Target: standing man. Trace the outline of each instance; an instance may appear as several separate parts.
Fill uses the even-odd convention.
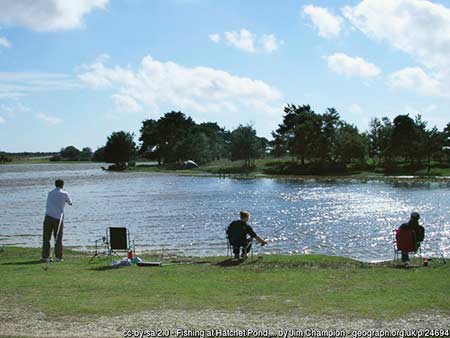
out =
[[[262,246],[268,244],[266,241],[256,234],[250,225],[247,224],[250,218],[250,214],[246,211],[240,211],[240,220],[233,221],[228,227],[226,231],[229,242],[232,247],[233,253],[235,259],[239,259],[240,250],[242,247],[242,253],[241,257],[244,259],[247,258],[247,255],[251,248],[252,243],[252,239],[255,238]]]
[[[63,190],[64,182],[61,178],[55,181],[55,189],[54,189],[48,193],[46,208],[46,213],[43,225],[43,244],[41,262],[47,262],[53,260],[50,256],[50,240],[52,236],[52,232],[55,239],[55,253],[57,262],[63,262],[63,248],[62,244],[64,209],[66,203],[72,206],[72,201],[68,193]]]

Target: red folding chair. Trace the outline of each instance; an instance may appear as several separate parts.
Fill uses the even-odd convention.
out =
[[[401,257],[402,253],[412,254],[413,258],[419,251],[419,258],[420,256],[420,244],[418,244],[416,238],[416,234],[414,230],[404,229],[398,229],[394,231],[394,264],[398,263]]]

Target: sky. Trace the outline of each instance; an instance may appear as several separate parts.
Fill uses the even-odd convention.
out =
[[[354,124],[362,131],[366,130],[372,117],[394,117],[399,114],[422,115],[425,120],[441,129],[450,121],[450,5],[449,1],[407,0],[335,0],[323,1],[277,0],[0,0],[0,151],[16,152],[29,151],[56,151],[68,145],[96,148],[105,144],[107,136],[114,131],[124,130],[138,134],[143,120],[150,118],[157,119],[169,110],[182,111],[197,122],[216,121],[222,126],[230,129],[242,124],[252,123],[260,136],[269,137],[282,120],[284,106],[289,103],[300,105],[308,104],[318,113],[322,113],[329,107],[335,107],[343,119]]]

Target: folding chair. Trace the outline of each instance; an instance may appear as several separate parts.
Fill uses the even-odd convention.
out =
[[[134,254],[135,249],[134,242],[130,242],[130,233],[126,227],[110,227],[106,229],[106,242],[108,246],[108,255],[114,254],[118,256],[117,251],[124,251],[128,253],[129,250],[132,249]]]
[[[414,230],[402,229],[394,230],[394,241],[393,239],[394,247],[394,264],[398,264],[401,257],[402,253],[412,254],[414,258],[418,252],[418,256],[421,257],[420,243],[417,243],[416,238],[416,234]]]
[[[248,253],[247,254],[247,258],[249,252],[252,258],[253,258],[253,249],[252,242],[253,244],[253,239],[250,239],[247,243],[246,245],[239,245],[239,249],[241,253],[243,249],[246,253],[249,247],[250,249]],[[234,256],[233,249],[234,245],[232,244],[228,234],[227,228],[225,229],[227,244],[227,256]]]

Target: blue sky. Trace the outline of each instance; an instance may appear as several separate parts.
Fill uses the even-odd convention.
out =
[[[96,148],[104,144],[107,135],[113,131],[124,130],[138,133],[142,119],[159,117],[169,110],[180,110],[198,121],[216,121],[230,129],[241,123],[253,123],[259,134],[268,137],[281,121],[285,103],[310,104],[316,112],[322,112],[328,107],[336,107],[344,119],[366,130],[371,117],[393,117],[400,113],[421,114],[431,124],[441,128],[450,121],[448,110],[450,94],[450,8],[445,2],[421,0],[380,1],[376,0],[323,1],[277,0],[217,1],[197,0],[53,0],[30,2],[22,0],[5,0],[0,3],[0,151],[56,151],[67,145]]]

